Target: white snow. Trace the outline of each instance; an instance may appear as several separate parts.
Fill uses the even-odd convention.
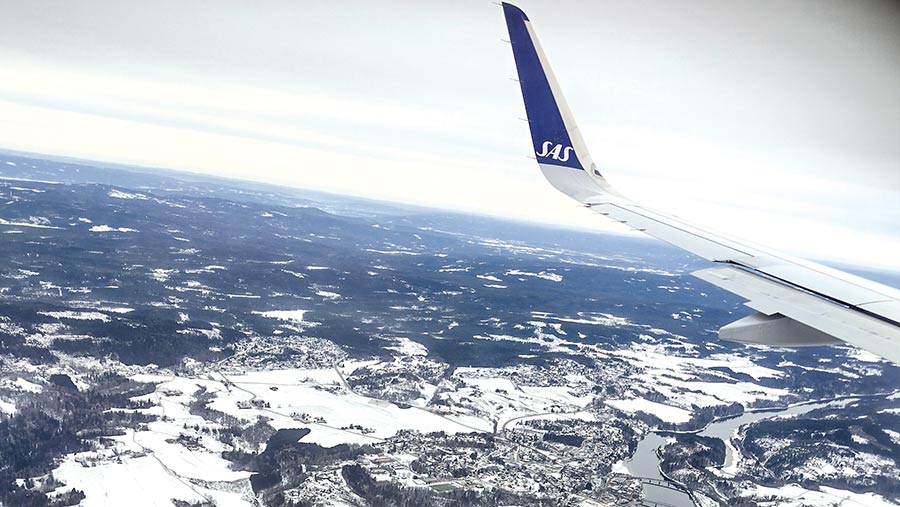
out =
[[[469,425],[490,430],[496,420],[498,428],[511,427],[520,421],[536,418],[547,419],[592,419],[591,414],[582,411],[588,406],[592,399],[590,394],[579,395],[574,393],[569,385],[534,386],[517,383],[519,370],[515,368],[482,368],[460,367],[455,370],[453,379],[463,382],[462,386],[440,395],[451,400],[451,405],[465,411],[452,414],[453,419]]]
[[[34,183],[38,183],[58,185],[63,183],[54,181],[33,179],[29,178],[23,178],[4,176],[0,176],[0,180],[9,181],[27,182]]]
[[[158,421],[149,425],[150,431],[144,431],[133,434],[133,441],[143,447],[153,449],[154,455],[164,462],[168,468],[181,477],[204,480],[211,480],[230,481],[248,477],[250,473],[231,470],[228,462],[219,455],[211,452],[195,452],[181,445],[167,442],[173,433],[177,435],[182,430],[177,423]],[[203,442],[217,450],[222,444],[218,442],[204,439]],[[171,405],[166,405],[167,414]],[[180,417],[186,414],[176,412]]]
[[[254,311],[253,313],[269,318],[273,318],[281,320],[296,322],[304,322],[304,316],[307,310],[273,310],[271,311],[266,311],[262,312]]]
[[[30,382],[20,377],[11,383],[11,384],[20,390],[27,392],[38,393],[43,392],[43,386]]]
[[[849,491],[841,490],[820,485],[820,491],[807,490],[798,485],[793,484],[777,488],[768,487],[757,485],[747,491],[744,496],[755,497],[760,506],[769,507],[854,507],[895,507],[898,505],[888,501],[882,497],[871,493],[859,494]],[[775,500],[763,501],[768,498],[773,498]]]
[[[87,320],[97,320],[107,322],[110,320],[109,316],[103,313],[92,311],[85,311],[81,312],[75,311],[40,311],[39,314],[58,319]]]
[[[757,380],[764,378],[778,378],[784,376],[783,372],[755,364],[747,357],[740,355],[724,355],[716,354],[703,358],[681,357],[672,355],[664,346],[637,344],[630,349],[615,353],[619,355],[628,357],[633,364],[660,368],[670,370],[681,370],[689,373],[696,369],[728,368],[737,373],[743,373]]]
[[[557,282],[561,282],[563,279],[562,275],[555,273],[546,271],[542,271],[538,273],[528,272],[515,269],[513,270],[509,270],[504,273],[504,275],[509,276],[519,276],[534,277],[550,281]]]
[[[641,412],[655,416],[663,421],[677,424],[688,422],[691,418],[691,414],[688,410],[647,400],[642,398],[634,398],[632,399],[615,399],[605,400],[606,404],[627,413]]]
[[[596,325],[612,327],[620,327],[633,324],[628,319],[610,314],[606,313],[582,312],[577,312],[578,318],[568,317],[559,317],[547,312],[542,312],[532,311],[532,316],[538,319],[577,324]]]
[[[10,221],[0,218],[0,225],[18,226],[25,227],[47,229],[61,229],[61,227],[52,226],[41,223],[26,222],[22,222]]]
[[[180,499],[188,502],[199,503],[207,500],[199,488],[192,488],[188,482],[172,475],[151,455],[136,458],[126,459],[120,463],[112,462],[102,463],[92,467],[86,467],[75,461],[75,457],[70,457],[54,471],[54,476],[71,486],[84,491],[86,498],[79,504],[85,507],[103,507],[113,505],[124,505],[146,507],[172,507],[172,499]],[[235,502],[231,505],[249,505],[243,502]]]
[[[99,307],[98,310],[105,312],[120,314],[130,313],[135,310],[133,308],[125,307]]]
[[[420,255],[419,253],[406,250],[386,250],[368,249],[364,250],[368,252],[389,255],[406,255],[415,256]]]
[[[4,413],[12,415],[16,413],[17,411],[16,407],[13,403],[5,401],[0,398],[0,413]]]
[[[149,198],[145,195],[137,193],[132,193],[124,192],[117,190],[111,190],[107,195],[112,198],[123,199],[129,199],[148,200]]]
[[[195,503],[208,500],[219,506],[250,506],[244,497],[249,491],[248,472],[232,470],[229,462],[221,457],[221,452],[229,449],[217,439],[190,427],[214,428],[218,426],[190,413],[188,406],[190,400],[201,384],[213,388],[221,389],[223,384],[210,381],[196,382],[176,377],[148,375],[137,375],[135,380],[161,382],[167,380],[166,387],[144,397],[156,405],[144,411],[165,417],[150,423],[146,429],[136,433],[129,429],[125,435],[108,438],[114,445],[68,456],[53,473],[68,486],[84,490],[87,498],[80,504],[86,507],[112,505],[171,506],[173,497]],[[196,439],[199,445],[188,447],[175,439],[183,432]]]
[[[632,475],[630,471],[627,467],[626,462],[628,460],[620,460],[612,465],[611,473],[624,474],[628,475]]]
[[[386,349],[395,351],[404,356],[423,356],[428,354],[428,349],[424,345],[404,337],[398,337],[390,339],[395,342],[395,345],[384,347]]]
[[[150,277],[160,282],[164,282],[168,280],[171,275],[177,271],[173,269],[167,269],[157,268],[150,271]]]
[[[205,329],[189,328],[185,329],[177,330],[176,333],[186,335],[200,336],[204,336],[210,340],[222,340],[221,330],[217,328],[209,329]]]
[[[328,446],[342,443],[371,443],[376,438],[385,438],[393,435],[400,429],[407,428],[426,431],[468,432],[469,428],[419,408],[402,409],[391,403],[373,399],[351,393],[344,389],[324,390],[322,386],[341,387],[342,383],[335,369],[300,370],[301,369],[252,372],[240,375],[229,375],[228,380],[241,389],[227,388],[224,383],[210,380],[146,376],[145,380],[163,381],[154,396],[170,391],[193,393],[202,385],[217,396],[208,406],[248,421],[263,417],[271,418],[270,424],[277,428],[292,428],[308,426],[312,432],[302,440]],[[179,406],[185,417],[191,417],[184,406],[185,397],[174,398],[165,405],[167,415],[175,417],[175,424],[180,426],[179,416],[170,411],[171,407]],[[328,424],[302,423],[291,415],[304,412],[323,417]],[[339,429],[352,424],[361,424],[375,431],[370,435]],[[246,405],[255,397],[268,403],[270,408],[261,409]],[[279,386],[277,392],[268,388],[273,385]]]
[[[124,227],[114,228],[108,225],[95,225],[88,230],[91,232],[121,232],[125,233],[130,232],[140,232],[136,229]]]
[[[438,270],[438,272],[446,273],[459,272],[467,272],[473,268],[467,267],[443,267]]]
[[[900,432],[884,428],[882,430],[888,435],[895,444],[900,445]]]
[[[859,444],[864,445],[869,444],[869,440],[863,437],[856,434],[852,434],[851,436],[851,440],[856,443]]]
[[[876,355],[872,353],[856,347],[851,347],[848,349],[847,356],[850,358],[855,359],[859,361],[866,362],[876,363],[884,361],[881,357]]]

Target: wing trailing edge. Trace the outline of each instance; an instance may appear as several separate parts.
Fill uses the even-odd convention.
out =
[[[760,247],[710,231],[665,213],[647,208],[623,196],[607,182],[593,161],[527,15],[519,8],[504,2],[502,6],[507,25],[532,138],[532,147],[542,173],[554,187],[600,214],[714,262],[719,266],[692,273],[697,277],[747,299],[746,305],[757,312],[719,329],[720,338],[739,342],[794,347],[848,342],[900,365],[900,291],[856,276]]]

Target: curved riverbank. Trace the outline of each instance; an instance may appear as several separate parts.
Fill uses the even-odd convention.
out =
[[[723,441],[726,446],[725,462],[718,468],[727,474],[735,474],[740,452],[732,445],[731,441],[741,427],[763,420],[788,415],[802,415],[817,409],[844,402],[861,399],[882,398],[893,395],[894,391],[886,393],[855,395],[845,395],[827,399],[807,400],[776,408],[770,407],[746,409],[741,415],[722,417],[715,419],[700,429],[683,431],[652,430],[640,441],[633,457],[624,464],[631,475],[666,481],[684,487],[663,474],[660,469],[659,449],[667,444],[669,439],[679,435],[693,434],[704,437],[717,438]],[[644,485],[644,492],[647,500],[663,502],[680,507],[692,507],[696,505],[689,492],[683,493],[663,488]]]

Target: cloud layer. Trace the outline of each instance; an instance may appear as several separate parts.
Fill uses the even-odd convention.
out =
[[[162,1],[144,5],[95,0],[84,2],[15,2],[5,7],[0,24],[0,147],[161,166],[583,227],[604,228],[604,222],[546,186],[530,159],[528,135],[512,62],[499,9],[488,2],[261,2]],[[708,0],[675,3],[641,0],[633,2],[524,2],[600,168],[627,194],[738,236],[812,257],[900,268],[900,144],[894,140],[900,124],[900,12],[890,3],[821,1],[724,3]]]

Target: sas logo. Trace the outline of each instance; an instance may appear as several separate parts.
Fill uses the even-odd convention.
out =
[[[570,146],[564,146],[561,144],[555,144],[550,141],[544,141],[542,145],[542,152],[535,154],[539,157],[548,157],[561,162],[565,162],[568,161],[571,153],[574,149]]]

